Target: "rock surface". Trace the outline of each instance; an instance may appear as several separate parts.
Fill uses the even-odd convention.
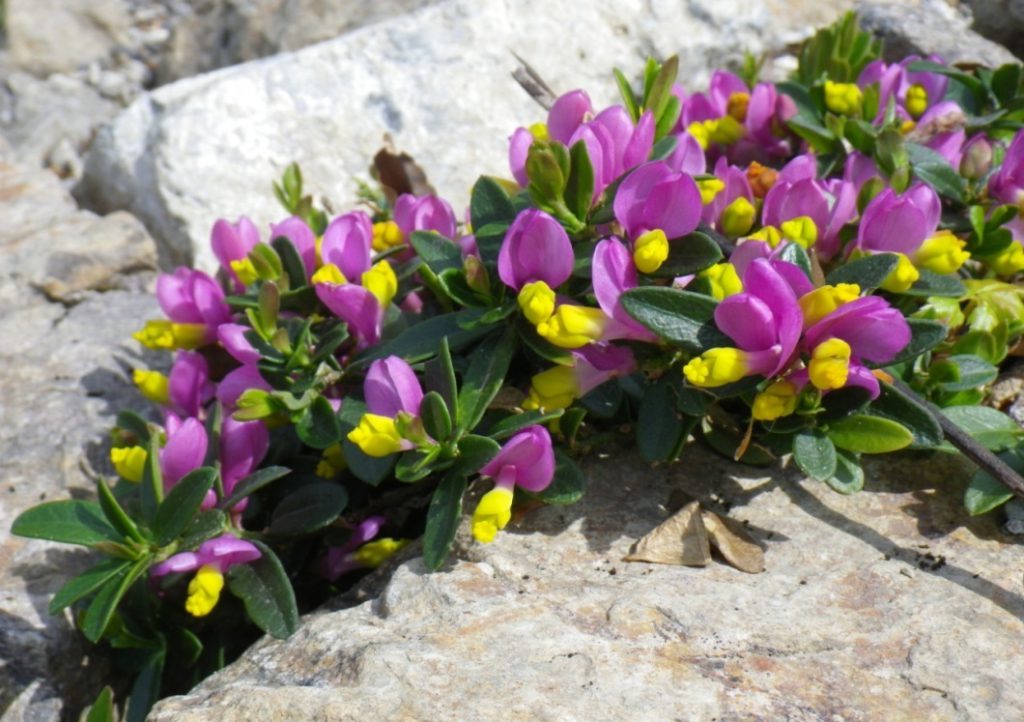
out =
[[[385,132],[423,165],[437,189],[459,209],[467,200],[469,187],[480,173],[507,175],[505,138],[518,126],[542,118],[542,112],[509,76],[516,65],[512,50],[534,65],[556,91],[586,87],[598,103],[614,100],[613,65],[636,76],[647,56],[681,55],[681,80],[691,88],[705,83],[711,68],[739,60],[746,49],[756,54],[778,51],[853,4],[845,1],[752,4],[741,2],[646,3],[639,0],[618,0],[597,4],[557,0],[500,1],[448,0],[315,46],[172,84],[139,99],[99,136],[88,156],[81,195],[100,210],[129,209],[146,224],[160,245],[162,264],[194,260],[208,270],[214,261],[207,247],[210,229],[216,218],[249,214],[262,226],[281,217],[269,185],[292,159],[299,161],[312,189],[326,193],[339,209],[355,200],[354,177],[363,175]]]
[[[961,507],[961,490],[970,466],[946,457],[906,457],[868,466],[868,492],[847,498],[789,472],[743,468],[694,447],[678,466],[650,469],[631,454],[612,453],[613,460],[587,463],[588,493],[578,506],[532,511],[487,547],[459,541],[456,559],[439,573],[427,574],[419,557],[400,563],[378,598],[358,606],[311,614],[290,641],[262,641],[231,666],[182,697],[163,700],[151,717],[157,722],[316,719],[336,721],[468,719],[489,720],[977,720],[1016,719],[1024,705],[1024,658],[1019,653],[1024,620],[1023,547],[1009,543],[992,518],[971,519]],[[669,508],[690,496],[741,521],[766,550],[767,572],[749,576],[719,562],[702,569],[622,562],[632,542],[665,519]]]
[[[1006,48],[981,36],[971,30],[971,13],[962,7],[954,7],[943,0],[921,0],[916,3],[890,2],[861,2],[858,7],[862,25],[883,39],[885,56],[891,61],[897,61],[911,54],[925,55],[935,53],[948,62],[978,63],[994,67],[1006,63],[1019,61]]]
[[[975,30],[993,41],[1003,44],[1019,58],[1024,58],[1024,9],[1024,0],[964,0],[973,13]]]
[[[113,46],[126,41],[130,18],[126,0],[7,0],[5,4],[5,31],[12,60],[15,65],[42,75],[74,70],[83,65],[106,58]]]
[[[202,0],[190,4],[185,12],[173,22],[157,71],[157,80],[160,84],[219,68],[285,51],[295,50],[336,36],[361,26],[407,12],[437,0],[376,0],[372,2],[332,2],[328,0]]]
[[[128,379],[127,369],[141,364],[134,348],[126,343],[131,332],[159,311],[146,286],[153,276],[156,248],[138,221],[121,212],[102,218],[78,209],[52,172],[15,165],[9,148],[0,145],[0,306],[0,457],[4,471],[0,483],[0,721],[11,722],[69,719],[94,698],[102,685],[102,672],[66,616],[50,617],[47,612],[48,599],[65,581],[88,565],[89,556],[66,546],[11,537],[9,529],[18,513],[41,501],[93,494],[87,468],[107,471],[105,436],[119,409],[145,406]]]

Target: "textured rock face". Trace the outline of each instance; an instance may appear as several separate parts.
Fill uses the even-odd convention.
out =
[[[1000,534],[992,519],[969,519],[959,503],[967,465],[946,457],[906,457],[868,466],[869,492],[846,498],[788,472],[771,469],[769,479],[693,447],[680,465],[652,470],[627,453],[587,463],[589,490],[580,505],[532,511],[488,546],[460,544],[456,560],[439,573],[429,575],[416,557],[400,564],[378,598],[355,607],[311,615],[290,641],[261,643],[185,697],[164,700],[152,717],[161,722],[312,719],[643,720],[979,720],[1016,719],[1024,702],[1024,659],[1019,653],[1024,617],[1021,577],[1022,548]],[[742,521],[766,551],[767,572],[749,576],[718,562],[702,569],[621,562],[632,541],[655,526],[687,495]]]
[[[994,67],[1017,60],[1007,49],[971,31],[971,14],[963,8],[955,8],[943,0],[922,0],[916,3],[886,2],[872,3],[863,1],[858,7],[863,26],[883,38],[887,59],[898,60],[910,54],[937,53],[948,62],[980,63]]]
[[[974,29],[986,37],[1004,45],[1020,58],[1024,56],[1024,36],[1020,33],[1024,27],[1024,0],[965,0],[974,15]]]
[[[75,714],[101,689],[103,669],[87,656],[89,650],[66,616],[49,617],[47,601],[62,584],[89,564],[89,555],[66,546],[12,537],[8,532],[16,515],[38,502],[94,493],[86,471],[90,468],[107,471],[105,435],[118,409],[144,406],[125,373],[132,366],[141,365],[135,351],[124,342],[146,319],[158,313],[151,295],[142,290],[155,266],[155,245],[138,222],[123,212],[103,218],[79,210],[51,172],[15,166],[8,148],[0,146],[0,307],[0,456],[3,472],[0,476],[0,718],[5,722],[57,720]]]
[[[16,65],[41,74],[70,71],[82,65],[104,58],[115,44],[126,40],[129,23],[128,7],[124,0],[8,0],[5,4],[5,29],[12,60]]]
[[[458,208],[467,201],[469,187],[480,173],[508,175],[505,138],[518,126],[539,119],[543,113],[509,76],[515,65],[513,50],[537,68],[557,91],[583,86],[594,93],[596,103],[614,100],[613,65],[635,76],[648,55],[680,54],[682,82],[693,88],[705,83],[711,68],[741,57],[745,49],[757,54],[777,50],[836,17],[849,2],[751,4],[737,0],[684,3],[646,3],[639,0],[581,3],[566,0],[525,0],[521,2],[448,0],[303,50],[176,83],[139,99],[97,138],[88,158],[82,192],[99,210],[131,209],[158,239],[163,264],[194,259],[208,270],[214,261],[207,247],[210,228],[217,217],[249,214],[263,226],[281,217],[269,185],[292,159],[300,162],[312,188],[329,195],[339,209],[354,200],[353,176],[362,176],[385,131],[422,164],[440,192]]]
[[[203,0],[191,3],[188,13],[177,19],[173,26],[157,72],[157,81],[162,83],[284,51],[295,50],[339,35],[352,29],[429,4],[435,0],[377,0],[373,2],[333,2],[325,0]]]

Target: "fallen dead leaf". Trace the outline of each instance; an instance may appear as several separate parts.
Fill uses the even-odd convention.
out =
[[[701,515],[700,503],[695,501],[685,506],[646,535],[634,543],[624,561],[633,561],[692,566],[706,566],[711,560],[709,541]]]
[[[713,512],[704,510],[701,516],[711,544],[717,549],[728,563],[743,572],[754,574],[763,572],[765,568],[764,552],[751,538],[740,523],[727,517],[722,517]]]
[[[385,136],[385,146],[375,155],[371,174],[377,179],[392,205],[398,196],[408,193],[419,196],[435,193],[434,189],[427,179],[426,174],[408,153],[395,151],[390,136]]]

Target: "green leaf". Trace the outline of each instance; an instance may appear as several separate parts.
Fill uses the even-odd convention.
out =
[[[458,450],[459,454],[452,469],[452,473],[462,474],[468,477],[476,473],[499,453],[501,447],[497,442],[490,438],[471,434],[463,437],[458,443]]]
[[[552,482],[545,489],[538,493],[528,495],[540,500],[549,505],[566,505],[575,503],[583,496],[585,485],[585,477],[574,460],[560,449],[555,449],[555,456],[556,465]]]
[[[862,491],[865,479],[864,473],[857,456],[844,451],[839,451],[836,458],[837,462],[835,474],[825,481],[833,490],[843,494],[851,494]]]
[[[1014,497],[1013,493],[986,471],[979,469],[972,477],[965,491],[964,502],[966,508],[972,516],[981,515],[1002,505]],[[998,456],[1020,474],[1024,474],[1024,459],[1014,453],[1006,452]]]
[[[589,211],[594,192],[594,173],[585,142],[581,140],[575,143],[570,149],[571,169],[563,197],[570,212],[581,222],[585,222]]]
[[[372,457],[367,455],[346,438],[342,442],[343,455],[350,471],[360,480],[369,485],[375,487],[392,475],[393,468],[396,462],[396,455],[391,455],[384,457]]]
[[[96,481],[100,506],[106,518],[121,536],[141,543],[144,539],[137,526],[130,518],[121,506],[107,483],[102,477]]]
[[[895,268],[898,262],[898,255],[889,253],[881,253],[863,257],[839,266],[826,276],[826,283],[833,285],[844,283],[858,284],[864,292],[879,287]]]
[[[230,529],[227,516],[221,509],[211,509],[198,513],[186,528],[180,538],[179,548],[192,549],[204,542]]]
[[[621,71],[615,68],[613,72],[623,103],[634,123],[639,120],[640,114],[639,105],[630,84]]]
[[[911,331],[911,339],[907,346],[892,359],[887,365],[892,366],[914,359],[932,349],[944,340],[947,334],[946,326],[939,322],[925,319],[909,318],[906,321]]]
[[[881,383],[881,395],[871,402],[870,409],[872,413],[899,423],[908,429],[913,434],[913,440],[908,449],[931,449],[940,445],[944,437],[939,423],[925,405],[914,396],[906,394],[899,389],[886,383]]]
[[[672,288],[654,287],[642,287],[626,291],[621,297],[623,307],[635,319],[663,339],[676,344],[688,351],[698,353],[713,347],[733,345],[731,340],[719,331],[712,320],[717,301],[707,296]]]
[[[201,467],[185,475],[170,491],[159,507],[153,527],[159,546],[165,546],[178,537],[198,512],[207,494],[213,486],[218,473],[214,468]]]
[[[708,235],[697,230],[683,238],[674,240],[670,243],[668,258],[658,269],[649,275],[658,278],[673,278],[703,270],[717,263],[724,257],[717,243]]]
[[[293,243],[289,238],[281,236],[273,239],[271,245],[279,257],[285,274],[288,280],[288,288],[293,291],[308,285],[305,266]]]
[[[50,614],[55,615],[68,606],[87,596],[116,576],[126,573],[133,562],[119,559],[107,559],[65,583],[51,599],[48,608]]]
[[[159,462],[160,446],[160,441],[157,434],[152,434],[146,446],[147,454],[143,469],[143,477],[140,483],[140,500],[143,519],[148,523],[152,524],[164,495],[162,472]]]
[[[925,269],[919,269],[920,278],[908,289],[901,293],[908,296],[934,296],[960,298],[966,295],[967,289],[956,275],[941,275]]]
[[[834,444],[824,433],[816,429],[807,429],[795,435],[793,439],[793,458],[801,470],[809,476],[819,481],[824,481],[834,476],[837,471],[837,454]]]
[[[116,709],[113,703],[113,691],[110,686],[105,686],[102,690],[93,704],[86,710],[85,722],[117,722]]]
[[[671,386],[670,375],[666,374],[657,382],[647,386],[638,413],[635,436],[637,445],[644,459],[650,462],[663,461],[671,461],[678,457],[693,425],[676,410],[676,396]]]
[[[218,503],[219,508],[229,509],[242,500],[271,483],[291,473],[289,468],[281,466],[268,466],[258,470],[240,480],[235,486],[231,493]]]
[[[962,203],[966,186],[966,182],[944,157],[930,148],[916,143],[907,143],[906,147],[912,171],[917,178],[931,186],[940,195]]]
[[[235,565],[226,573],[228,587],[232,593],[243,601],[249,618],[263,631],[278,639],[285,639],[298,629],[299,617],[293,588],[279,559],[270,548],[258,541],[252,540],[263,556],[253,562]]]
[[[441,395],[433,390],[423,396],[420,411],[420,416],[425,430],[432,438],[438,441],[446,441],[452,432],[452,422],[451,415]]]
[[[455,536],[462,511],[462,499],[467,486],[467,480],[465,476],[455,473],[449,473],[443,478],[432,496],[427,515],[423,541],[423,552],[424,562],[428,569],[436,570],[441,567],[448,555]]]
[[[932,61],[918,60],[907,65],[906,70],[913,72],[931,72],[946,76],[958,82],[966,88],[978,103],[982,102],[987,94],[983,83],[977,78],[954,67],[941,64]]]
[[[786,243],[782,247],[778,254],[778,259],[797,265],[804,273],[808,279],[813,280],[813,275],[811,261],[805,249],[797,243]]]
[[[938,387],[945,392],[954,392],[972,389],[984,386],[995,380],[998,374],[998,369],[993,365],[974,355],[953,355],[934,362],[928,371],[938,382]]]
[[[742,437],[734,431],[710,424],[706,418],[702,422],[701,426],[703,438],[712,449],[724,457],[746,464],[756,466],[767,466],[773,464],[776,460],[772,454],[760,446],[752,443],[747,446],[742,456],[737,459],[736,454],[742,442]]]
[[[100,587],[98,592],[88,607],[83,618],[82,627],[83,634],[92,642],[98,642],[101,638],[120,601],[133,583],[145,572],[152,560],[148,556],[134,562],[121,573],[114,575]]]
[[[1015,446],[1024,432],[1009,416],[993,408],[981,406],[951,406],[941,410],[943,414],[951,421],[989,450],[998,451]]]
[[[554,409],[549,411],[533,410],[513,414],[497,422],[489,429],[488,434],[491,438],[497,440],[507,438],[530,425],[541,424],[560,418],[564,413],[565,409]]]
[[[421,480],[432,474],[434,470],[433,462],[439,458],[439,447],[434,447],[427,451],[418,449],[406,451],[398,455],[398,459],[395,468],[395,477],[400,481],[409,483]]]
[[[341,428],[333,408],[327,398],[323,396],[317,396],[313,401],[304,411],[295,426],[296,432],[303,443],[315,449],[324,449],[341,441]]]
[[[654,118],[658,120],[672,96],[672,88],[678,74],[679,64],[678,56],[673,55],[664,62],[659,69],[644,103],[645,109],[650,110]]]
[[[993,72],[990,85],[993,93],[1000,105],[1006,105],[1016,98],[1020,90],[1022,67],[1019,63],[1009,63],[1001,66]]]
[[[438,339],[446,336],[452,353],[460,351],[493,330],[485,326],[463,329],[459,324],[472,318],[466,311],[460,311],[441,315],[416,323],[396,337],[373,347],[360,355],[349,364],[348,369],[355,370],[366,367],[374,360],[392,355],[400,356],[412,365],[437,355]]]
[[[862,387],[849,385],[843,388],[829,392],[823,396],[821,403],[823,410],[818,417],[819,423],[830,423],[849,416],[859,411],[870,402],[870,392]]]
[[[126,709],[124,722],[144,722],[152,708],[160,698],[161,686],[166,655],[165,651],[162,649],[149,655],[138,672],[131,690]]]
[[[463,265],[460,245],[433,231],[415,231],[411,234],[410,241],[418,257],[433,271],[438,274],[447,269],[452,268],[461,270]]]
[[[841,449],[857,453],[885,453],[905,448],[913,442],[912,433],[899,423],[882,417],[866,415],[854,415],[831,424],[828,431],[828,436],[835,445]]]
[[[307,484],[285,497],[274,510],[269,528],[269,533],[278,536],[295,536],[307,534],[323,528],[332,523],[343,512],[348,500],[348,496],[344,488],[336,484],[324,481]]]
[[[435,358],[427,362],[424,367],[425,372],[424,377],[426,388],[439,393],[448,409],[456,409],[457,391],[457,383],[451,355],[446,337],[442,338],[439,347],[439,352]]]
[[[121,542],[122,538],[106,519],[99,505],[94,502],[75,500],[64,500],[44,503],[28,509],[16,518],[11,528],[11,533],[18,536],[89,546],[105,542]]]
[[[456,416],[460,433],[472,431],[480,421],[491,402],[501,389],[513,355],[517,346],[517,338],[511,325],[504,334],[486,339],[470,356],[470,365],[464,377],[458,396]]]

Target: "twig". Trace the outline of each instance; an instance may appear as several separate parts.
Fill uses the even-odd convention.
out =
[[[983,446],[946,416],[940,409],[930,402],[920,397],[900,380],[894,378],[892,384],[903,392],[921,401],[939,424],[946,439],[963,454],[1020,498],[1024,500],[1024,479],[1014,469],[992,452]]]
[[[537,72],[524,60],[513,51],[512,54],[520,64],[512,73],[513,77],[530,96],[546,110],[550,110],[556,99],[556,94]]]

